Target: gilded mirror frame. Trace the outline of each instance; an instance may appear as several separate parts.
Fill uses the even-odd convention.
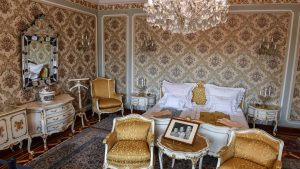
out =
[[[40,15],[27,30],[23,32],[21,37],[22,51],[22,79],[23,89],[29,89],[33,87],[37,87],[42,86],[51,85],[58,82],[58,36],[53,29],[49,24],[44,15]],[[32,57],[41,57],[45,63],[37,63],[32,61]],[[39,51],[43,49],[45,51]],[[39,53],[33,53],[37,51]]]

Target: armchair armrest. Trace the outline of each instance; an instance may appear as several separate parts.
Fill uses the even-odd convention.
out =
[[[147,137],[147,142],[149,146],[150,147],[154,147],[154,134],[150,131],[149,130]]]
[[[108,152],[110,150],[117,141],[117,135],[115,131],[110,133],[109,133],[103,141],[103,144],[107,144],[108,148]]]
[[[234,156],[234,147],[231,145],[227,146],[224,146],[217,154],[218,157],[220,161],[220,165],[221,164]]]
[[[122,99],[123,95],[121,94],[113,93],[112,96],[112,98],[122,101]]]
[[[272,168],[273,169],[281,169],[282,167],[282,162],[278,160],[276,160]]]

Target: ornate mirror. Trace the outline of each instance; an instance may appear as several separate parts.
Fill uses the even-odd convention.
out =
[[[22,70],[23,88],[28,89],[33,87],[40,86],[50,85],[58,81],[58,42],[57,35],[49,24],[44,15],[40,15],[34,22],[32,26],[28,28],[25,32],[22,33]]]

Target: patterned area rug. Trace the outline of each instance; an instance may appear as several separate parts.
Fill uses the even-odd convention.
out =
[[[110,132],[112,125],[113,118],[117,115],[110,115],[110,116],[102,120],[91,127],[84,130],[80,133],[51,149],[46,153],[36,158],[32,161],[27,164],[34,169],[97,169],[102,168],[103,161],[104,157],[104,146],[102,142],[106,135]],[[283,163],[284,169],[296,169],[300,168],[300,161],[288,158],[284,158]],[[206,156],[203,161],[203,169],[214,169],[217,163],[217,159],[212,157]],[[174,169],[180,169],[191,168],[191,162],[183,160],[176,160]],[[164,168],[171,169],[171,159],[165,156],[164,157]],[[155,151],[155,168],[159,169],[159,164],[158,160],[157,149]]]

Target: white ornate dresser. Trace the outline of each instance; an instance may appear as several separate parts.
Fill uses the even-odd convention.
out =
[[[56,133],[64,131],[71,126],[72,133],[74,133],[74,128],[75,110],[72,104],[73,98],[67,94],[62,94],[55,97],[53,101],[49,103],[43,103],[38,101],[30,103],[23,105],[27,110],[27,116],[29,129],[29,133],[32,138],[42,136],[44,143],[44,149],[47,150],[47,136]]]
[[[20,149],[22,146],[22,142],[25,138],[26,139],[28,140],[28,144],[27,148],[29,153],[31,154],[34,152],[30,151],[31,139],[28,133],[28,128],[26,114],[26,109],[21,107],[14,106],[8,105],[10,106],[0,106],[0,150],[8,148],[12,148],[12,146],[17,144],[20,143]]]

